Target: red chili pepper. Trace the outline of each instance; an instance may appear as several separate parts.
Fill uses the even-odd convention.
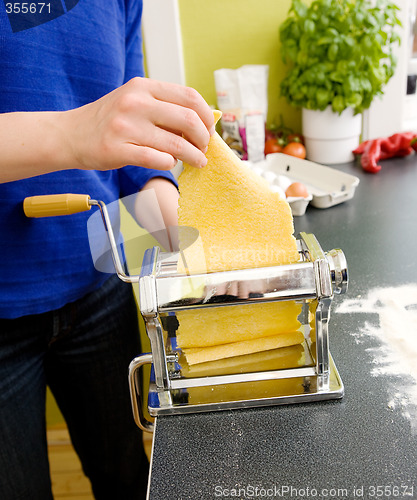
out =
[[[387,138],[382,138],[366,141],[360,144],[353,152],[355,154],[361,154],[361,164],[366,171],[374,173],[378,172],[382,167],[377,163],[381,160],[394,157],[403,157],[412,153],[413,149],[417,152],[417,134],[410,132],[396,133]]]
[[[388,159],[394,157],[403,157],[407,156],[413,152],[413,148],[410,146],[411,147],[404,148],[392,153],[388,153],[384,151],[382,151],[382,146],[381,149],[380,160]]]
[[[352,151],[353,153],[358,155],[363,153],[367,144],[372,141],[368,140],[363,142],[356,148],[356,149]]]
[[[363,153],[361,157],[361,164],[364,170],[372,173],[376,173],[381,170],[381,166],[376,163],[379,161],[381,150],[381,140],[379,139],[368,141],[365,147]]]
[[[387,138],[382,139],[381,149],[389,153],[395,153],[400,150],[408,148],[412,139],[417,135],[409,131],[404,133],[400,133],[394,134]]]
[[[365,142],[361,142],[357,148],[352,151],[353,154],[356,155],[361,155],[365,150],[366,145],[370,143],[372,141],[363,141]]]

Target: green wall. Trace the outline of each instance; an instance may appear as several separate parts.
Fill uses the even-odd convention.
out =
[[[301,112],[290,106],[280,96],[279,85],[285,71],[285,67],[280,58],[279,27],[286,17],[290,6],[291,0],[179,0],[179,5],[186,78],[186,84],[197,89],[211,105],[216,106],[216,98],[213,71],[222,68],[237,68],[245,64],[267,64],[269,68],[268,98],[269,102],[268,123],[279,123],[281,113],[286,125],[299,132],[301,127]]]

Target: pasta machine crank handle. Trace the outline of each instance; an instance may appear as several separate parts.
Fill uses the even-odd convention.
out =
[[[57,216],[70,215],[90,210],[92,206],[98,206],[106,230],[110,245],[112,257],[116,272],[118,276],[122,281],[130,283],[135,283],[139,281],[139,276],[131,276],[126,274],[121,261],[106,205],[103,201],[95,200],[91,199],[89,195],[85,194],[79,194],[63,193],[65,194],[42,195],[24,198],[23,207],[25,215],[30,218],[39,218]]]

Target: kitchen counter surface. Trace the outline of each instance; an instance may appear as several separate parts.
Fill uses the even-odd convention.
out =
[[[359,177],[360,183],[352,200],[325,210],[309,207],[304,216],[294,218],[295,234],[304,231],[314,233],[325,251],[335,248],[343,248],[349,267],[349,289],[347,294],[334,298],[330,326],[330,349],[345,386],[345,395],[341,400],[189,415],[158,417],[154,441],[149,498],[153,500],[171,499],[194,500],[231,497],[240,498],[417,498],[417,411],[405,394],[403,401],[409,405],[402,408],[392,404],[391,399],[414,381],[395,374],[374,375],[375,359],[382,345],[378,338],[362,333],[367,329],[378,328],[379,314],[367,312],[337,313],[344,301],[366,298],[370,290],[382,287],[396,288],[406,284],[417,285],[417,155],[406,158],[383,161],[380,173],[374,175],[363,172],[358,162],[335,167]],[[417,342],[417,325],[414,326]]]

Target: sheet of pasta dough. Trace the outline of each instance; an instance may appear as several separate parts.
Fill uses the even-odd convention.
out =
[[[237,342],[233,342],[214,346],[199,348],[191,348],[183,349],[183,352],[189,365],[230,358],[238,356],[243,360],[244,355],[271,350],[278,350],[279,348],[296,345],[302,343],[304,339],[303,334],[299,331],[278,335]],[[259,365],[260,370],[263,367]]]
[[[200,170],[185,164],[179,179],[179,226],[193,227],[199,231],[199,239],[195,243],[187,239],[187,231],[179,232],[181,255],[178,268],[179,273],[195,274],[289,264],[299,260],[294,231],[292,214],[289,204],[276,193],[271,191],[266,181],[249,169],[224,142],[216,132],[210,139],[207,154],[208,164]],[[302,333],[296,331],[300,325],[297,317],[301,311],[301,305],[291,302],[232,306],[178,312],[179,327],[177,337],[178,344],[183,350],[189,364],[204,362],[301,343],[304,339]],[[220,112],[215,113],[216,120],[220,117]]]
[[[180,356],[181,374],[186,377],[197,377],[221,375],[255,372],[261,369],[264,371],[288,368],[293,368],[304,365],[305,361],[305,352],[304,347],[300,344],[247,354],[232,357],[190,365],[187,362],[184,355]]]
[[[179,178],[179,225],[193,227],[199,231],[204,253],[203,256],[199,245],[196,252],[188,246],[190,242],[180,233],[180,247],[186,257],[186,263],[179,261],[189,273],[224,271],[235,269],[253,268],[297,262],[299,258],[294,233],[292,213],[288,202],[270,189],[268,183],[243,163],[216,132],[210,139],[206,155],[208,162],[206,166],[200,169],[184,164],[184,169]]]

